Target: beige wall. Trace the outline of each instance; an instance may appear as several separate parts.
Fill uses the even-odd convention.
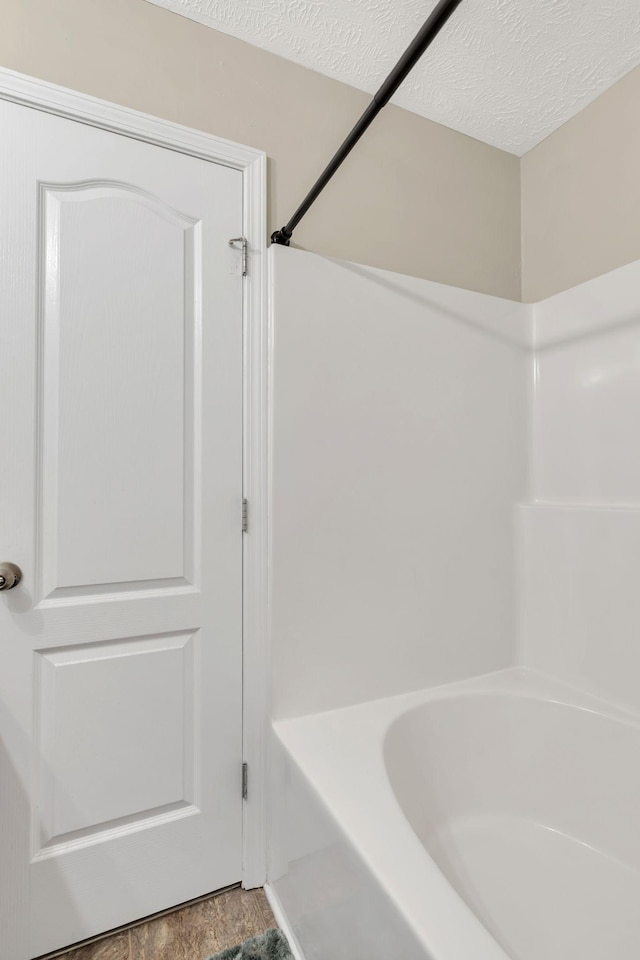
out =
[[[266,150],[270,158],[270,221],[272,230],[286,220],[369,100],[362,92],[140,0],[2,0],[0,31],[0,65]],[[519,161],[515,157],[396,107],[387,107],[296,233],[297,243],[318,252],[497,295],[520,298]]]
[[[394,106],[386,108],[295,234],[298,245],[325,254],[505,297],[535,302],[640,257],[640,71],[638,67],[520,160],[515,157]],[[2,0],[0,39],[1,65],[266,150],[269,157],[270,230],[283,224],[369,100],[362,92],[140,0]]]
[[[600,97],[528,153],[522,160],[522,229],[523,299],[528,302],[539,300],[640,258],[640,67],[632,71]]]

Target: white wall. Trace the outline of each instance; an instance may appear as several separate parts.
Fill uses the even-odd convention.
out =
[[[283,717],[328,709],[500,668],[512,661],[516,623],[514,567],[513,505],[526,495],[527,445],[526,392],[531,309],[521,304],[295,250],[272,247],[275,288],[272,581],[272,660],[274,716]]]
[[[640,708],[640,610],[640,443],[640,261],[541,302],[535,307],[536,375],[533,426],[533,504],[521,510],[523,565],[521,659],[528,664],[632,709]]]

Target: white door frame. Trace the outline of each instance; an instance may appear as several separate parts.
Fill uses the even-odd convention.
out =
[[[249,502],[249,530],[244,539],[243,562],[243,759],[250,769],[250,791],[243,805],[243,887],[262,886],[266,879],[266,826],[267,654],[269,487],[268,482],[269,418],[268,402],[270,339],[267,287],[266,153],[212,135],[8,70],[0,67],[0,99],[87,124],[239,170],[243,177],[243,235],[248,243],[248,272],[244,287],[243,318],[244,332],[243,495]]]

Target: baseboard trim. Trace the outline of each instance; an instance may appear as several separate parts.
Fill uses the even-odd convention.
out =
[[[305,956],[295,934],[290,925],[285,912],[278,896],[271,884],[267,883],[264,888],[268,900],[278,925],[287,938],[294,960],[305,960]]]

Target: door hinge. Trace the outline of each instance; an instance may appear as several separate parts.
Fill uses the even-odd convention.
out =
[[[234,247],[235,244],[241,244],[242,254],[242,275],[243,277],[247,276],[248,270],[248,240],[244,237],[237,237],[229,240],[229,246]]]
[[[242,503],[242,532],[245,533],[248,531],[248,502],[246,498],[243,498]]]
[[[248,793],[248,766],[247,762],[243,762],[242,767],[242,799],[247,801]]]

